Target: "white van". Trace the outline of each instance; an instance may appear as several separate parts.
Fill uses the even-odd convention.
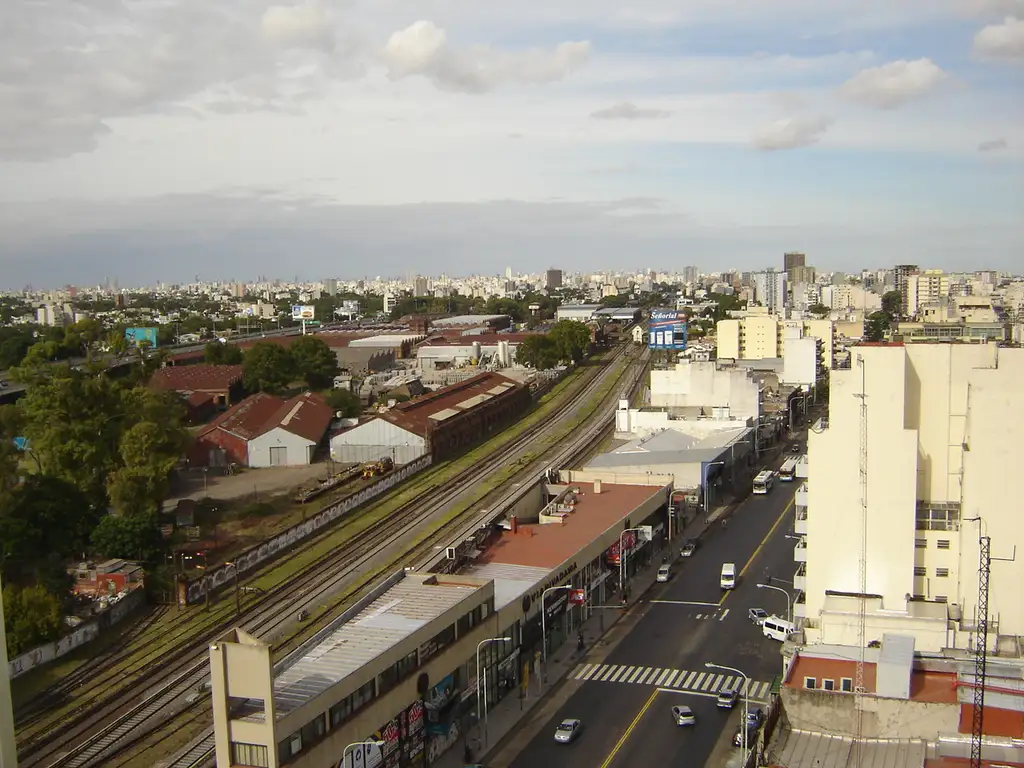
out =
[[[736,582],[736,569],[734,563],[725,563],[722,567],[720,579],[720,587],[724,590],[735,588]]]
[[[765,619],[762,625],[763,634],[767,637],[782,642],[786,640],[788,636],[796,631],[795,625],[791,622],[773,615]]]

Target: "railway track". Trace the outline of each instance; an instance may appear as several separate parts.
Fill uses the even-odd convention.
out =
[[[167,718],[191,706],[206,675],[208,642],[234,624],[257,636],[268,637],[292,622],[296,612],[319,603],[345,586],[343,601],[360,593],[380,577],[374,568],[384,546],[415,532],[419,524],[458,503],[488,474],[524,456],[536,444],[545,445],[544,439],[557,430],[564,420],[556,419],[534,425],[499,452],[434,488],[398,510],[368,532],[365,538],[320,556],[262,598],[263,604],[252,606],[226,624],[214,627],[193,639],[189,645],[144,668],[135,687],[146,685],[143,695],[116,696],[93,707],[88,702],[68,718],[60,732],[22,745],[20,761],[23,766],[66,766],[82,768],[106,761],[133,741],[146,735]],[[598,369],[562,409],[563,419],[586,405],[623,360],[638,357],[629,346],[621,346],[603,369]],[[331,613],[333,604],[300,629],[304,632]],[[356,578],[351,586],[352,577],[361,572],[369,572],[369,578]],[[450,529],[457,519],[444,525],[442,531]],[[619,370],[619,377],[629,370],[628,365]],[[311,575],[317,575],[317,583],[311,584]]]

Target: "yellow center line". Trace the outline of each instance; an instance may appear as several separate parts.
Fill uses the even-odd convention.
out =
[[[742,578],[750,566],[769,540],[793,505],[795,501],[795,496],[784,508],[771,528],[745,563],[738,576],[737,581]],[[718,600],[718,605],[721,606],[734,590],[729,590]]]
[[[627,728],[620,739],[599,768],[609,768],[617,754],[623,747],[633,731],[639,723],[646,712],[650,707],[658,696],[659,691],[656,687],[649,698],[631,723]]]

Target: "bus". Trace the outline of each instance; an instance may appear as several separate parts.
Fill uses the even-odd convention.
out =
[[[770,470],[762,470],[753,480],[753,493],[759,495],[766,495],[772,489],[774,482],[774,473]]]
[[[778,474],[780,482],[791,482],[794,480],[797,466],[798,459],[795,457],[790,457],[785,460],[780,469]]]

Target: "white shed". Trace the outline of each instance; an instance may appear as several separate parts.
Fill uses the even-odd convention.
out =
[[[248,445],[249,467],[260,467],[306,465],[311,464],[317,443],[279,427],[277,427],[249,441]]]
[[[330,444],[331,455],[334,461],[340,463],[366,463],[389,457],[397,464],[408,464],[427,452],[425,437],[400,427],[383,418],[374,418],[356,427],[334,436]]]

